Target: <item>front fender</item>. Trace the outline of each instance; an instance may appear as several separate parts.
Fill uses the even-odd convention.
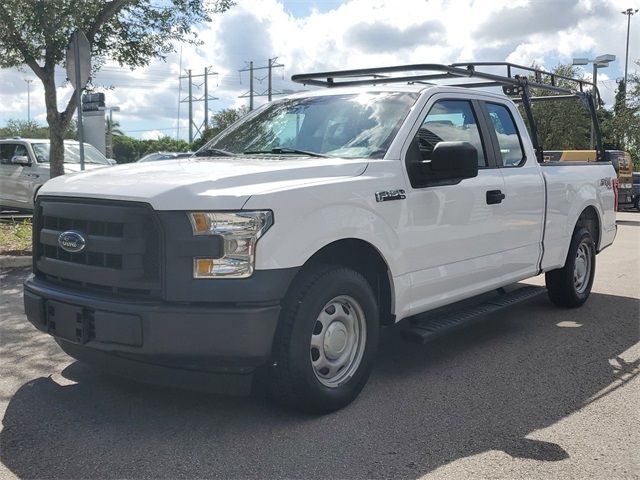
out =
[[[393,246],[399,244],[397,233],[380,215],[364,206],[335,203],[313,209],[311,214],[305,209],[301,209],[289,216],[277,213],[283,210],[276,209],[274,226],[259,241],[256,251],[256,269],[290,268],[300,266],[322,248],[338,240],[351,238],[366,241],[378,250],[388,265],[392,276],[400,254]]]

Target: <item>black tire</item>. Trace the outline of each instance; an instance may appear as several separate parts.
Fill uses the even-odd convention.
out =
[[[275,362],[269,373],[268,391],[271,398],[284,406],[309,413],[322,414],[332,412],[346,406],[357,397],[369,377],[379,338],[379,313],[375,297],[369,284],[361,274],[348,268],[334,265],[316,265],[302,272],[285,298],[274,342],[273,352]],[[349,364],[341,375],[349,374],[335,385],[329,386],[322,383],[330,380],[319,378],[318,365],[312,365],[312,355],[319,353],[311,344],[312,336],[326,338],[326,333],[333,330],[320,322],[320,315],[329,312],[333,315],[341,315],[330,308],[335,298],[348,299],[344,304],[344,312],[356,318],[359,324],[364,326],[365,335],[354,335],[359,346],[351,349],[360,360]],[[339,323],[339,317],[329,317],[324,323]],[[323,359],[330,354],[322,350]],[[348,340],[344,340],[345,345],[349,345]],[[350,300],[356,303],[351,306]]]
[[[573,234],[566,260],[563,268],[550,271],[546,273],[545,278],[549,298],[556,306],[567,308],[575,308],[581,306],[588,299],[592,286],[594,278],[596,266],[596,257],[595,244],[588,229],[581,227],[577,227]],[[590,256],[590,265],[588,274],[584,275],[586,282],[580,282],[573,277],[576,272],[576,265],[579,249],[583,249],[581,252]]]

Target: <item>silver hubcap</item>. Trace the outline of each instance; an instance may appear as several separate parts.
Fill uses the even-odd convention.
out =
[[[574,285],[577,293],[584,293],[589,282],[592,266],[592,255],[591,250],[587,244],[583,242],[578,248],[576,253],[576,257],[574,265],[574,272],[573,276],[574,280]]]
[[[313,371],[320,382],[327,387],[336,388],[354,375],[362,360],[366,338],[366,325],[364,313],[358,302],[350,296],[338,296],[329,301],[318,315],[311,338],[310,349],[310,354]]]

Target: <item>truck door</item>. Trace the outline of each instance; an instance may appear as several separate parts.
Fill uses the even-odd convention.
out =
[[[509,275],[516,281],[536,274],[542,252],[542,234],[545,205],[545,190],[544,181],[532,147],[525,148],[526,130],[521,118],[514,106],[496,102],[483,101],[481,107],[490,127],[490,134],[504,183],[504,200],[496,210],[502,229],[500,241],[504,248],[502,260],[505,274]]]
[[[405,261],[410,263],[411,303],[408,315],[419,313],[486,290],[501,282],[503,271],[502,253],[506,248],[503,236],[504,227],[499,214],[501,198],[504,188],[503,176],[496,164],[495,153],[492,148],[485,117],[481,115],[479,104],[476,100],[446,98],[445,94],[438,94],[426,104],[423,116],[408,142],[417,142],[423,161],[429,161],[431,152],[440,141],[461,141],[471,143],[477,150],[479,171],[477,177],[464,179],[455,184],[443,185],[434,184],[416,188],[415,169],[404,167],[409,178],[407,196],[409,216],[406,231],[402,231]],[[405,144],[405,164],[409,159],[406,154],[409,147]]]

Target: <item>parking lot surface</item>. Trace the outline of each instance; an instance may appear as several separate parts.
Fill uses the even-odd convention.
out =
[[[340,411],[322,418],[294,413],[273,406],[261,397],[235,398],[148,386],[101,375],[66,356],[50,337],[37,331],[24,319],[21,284],[29,269],[14,269],[1,272],[2,296],[0,307],[0,418],[0,478],[460,478],[590,478],[605,479],[640,478],[640,213],[621,213],[616,243],[597,257],[596,279],[590,300],[579,310],[556,309],[544,296],[497,315],[477,325],[421,347],[401,340],[398,326],[384,331],[380,355],[369,383],[357,401]],[[542,284],[542,276],[529,283]]]

